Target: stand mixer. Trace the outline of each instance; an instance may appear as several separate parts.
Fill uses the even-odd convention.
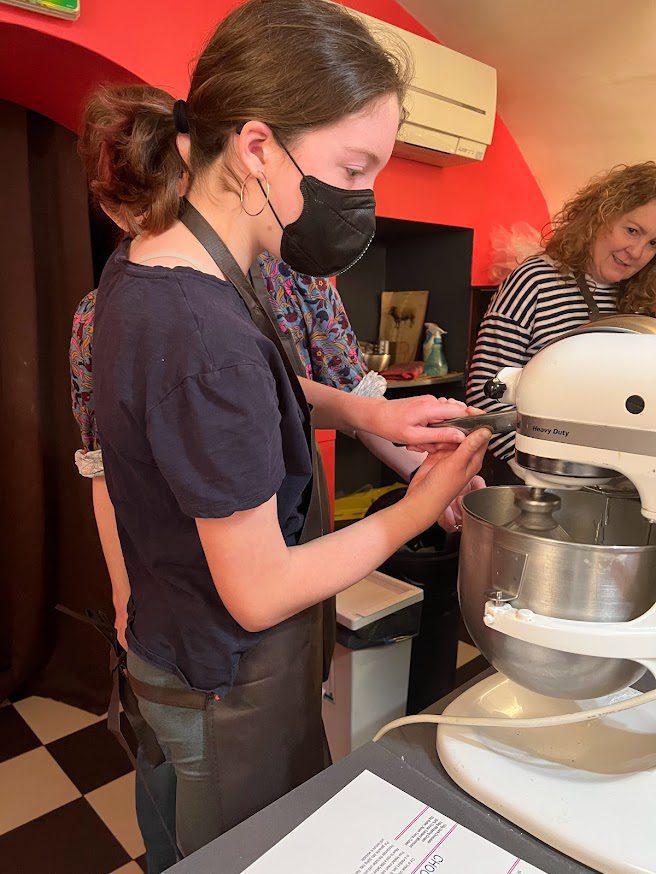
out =
[[[462,615],[475,644],[499,672],[470,688],[449,706],[444,715],[467,717],[555,717],[640,696],[631,686],[648,671],[656,675],[656,468],[656,321],[650,318],[616,316],[592,322],[543,348],[524,368],[506,368],[487,386],[491,395],[517,408],[516,458],[512,466],[527,487],[497,487],[471,493],[464,499],[459,591]],[[547,843],[605,874],[656,873],[656,835],[651,814],[656,792],[656,701],[644,705],[593,721],[534,728],[502,727],[440,724],[437,739],[438,754],[449,775],[469,794]],[[615,491],[605,485],[620,474],[636,488]]]
[[[543,841],[603,874],[656,874],[656,833],[651,806],[656,795],[656,689],[643,694],[630,687],[649,672],[656,677],[656,391],[652,377],[656,368],[656,320],[646,316],[612,316],[591,322],[544,347],[524,368],[505,368],[485,387],[488,393],[516,410],[449,422],[465,431],[484,426],[498,434],[517,429],[515,471],[527,487],[483,488],[464,497],[458,590],[462,615],[475,644],[498,672],[467,689],[439,715],[406,716],[383,727],[373,740],[406,723],[438,723],[437,752],[447,773],[464,791]]]

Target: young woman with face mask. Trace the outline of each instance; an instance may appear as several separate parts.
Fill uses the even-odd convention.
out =
[[[373,181],[392,153],[407,77],[401,60],[379,46],[363,25],[339,6],[316,0],[251,0],[225,18],[198,61],[185,103],[148,87],[104,89],[90,100],[81,144],[94,195],[136,235],[119,246],[104,271],[97,294],[94,342],[94,392],[105,473],[132,590],[127,631],[129,676],[143,716],[177,774],[177,837],[184,856],[316,773],[325,764],[321,710],[321,602],[362,578],[399,546],[431,524],[478,470],[489,434],[482,430],[464,440],[452,431],[420,469],[403,501],[345,530],[322,537],[311,433],[313,426],[365,432],[420,448],[437,445],[428,424],[462,413],[462,406],[428,397],[397,401],[356,397],[297,377],[292,359],[246,275],[257,253],[267,249],[302,273],[323,276],[347,270],[367,249],[375,229]],[[179,199],[179,182],[187,171],[191,178],[185,201]]]

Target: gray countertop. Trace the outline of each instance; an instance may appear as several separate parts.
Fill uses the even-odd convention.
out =
[[[402,728],[390,733],[376,744],[369,743],[170,869],[175,874],[239,874],[363,771],[368,770],[457,822],[549,874],[582,874],[593,870],[567,857],[541,842],[471,798],[452,782],[440,764],[435,747],[435,726],[417,725]],[[477,677],[431,707],[426,712],[441,713],[448,703],[466,688],[486,676],[489,671]]]

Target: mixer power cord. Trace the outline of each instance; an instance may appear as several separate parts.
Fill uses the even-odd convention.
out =
[[[473,717],[424,714],[404,717],[391,721],[380,729],[372,740],[376,742],[389,732],[403,726],[415,724],[443,724],[447,725],[489,728],[543,728],[567,725],[596,720],[603,717],[632,709],[636,707],[656,701],[656,688],[652,691],[610,704],[566,714],[542,717]]]

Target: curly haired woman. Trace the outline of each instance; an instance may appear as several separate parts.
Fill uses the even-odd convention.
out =
[[[629,166],[621,165],[587,183],[557,214],[542,253],[525,260],[506,278],[492,300],[480,328],[470,370],[467,392],[468,403],[491,412],[501,409],[499,402],[484,397],[484,383],[506,366],[521,367],[547,343],[598,315],[608,315],[618,311],[654,313],[656,307],[656,163],[651,161]],[[514,437],[514,433],[493,438],[489,447],[498,460],[505,462],[514,456]],[[509,470],[505,464],[496,468],[495,481],[508,477]]]

